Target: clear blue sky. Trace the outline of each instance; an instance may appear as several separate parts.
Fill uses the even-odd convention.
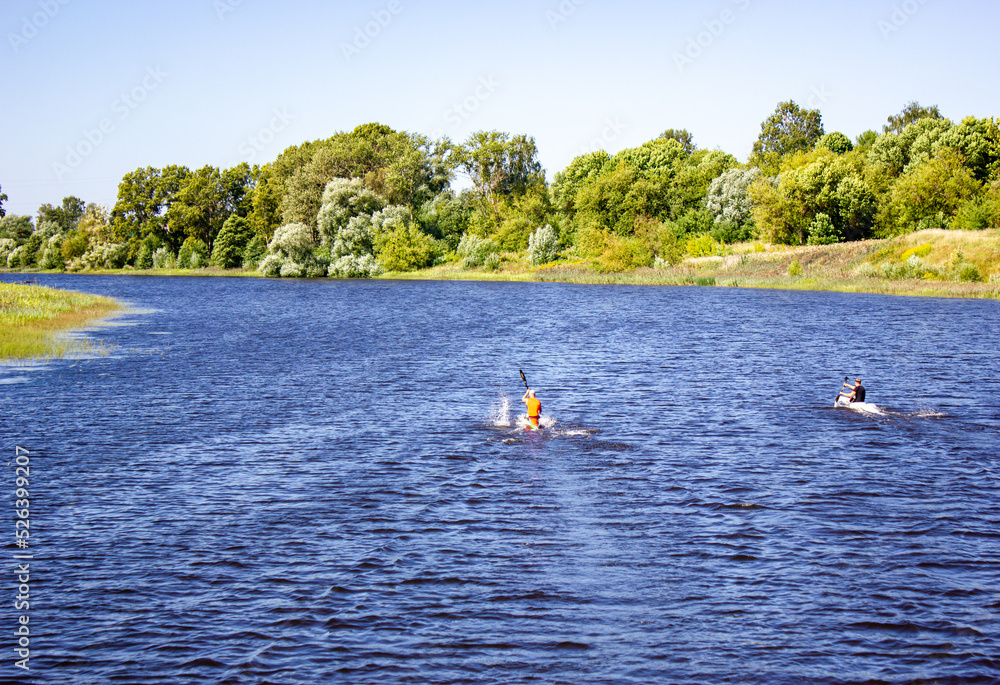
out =
[[[949,118],[1000,116],[1000,4],[991,0],[855,0],[834,3],[781,0],[644,1],[640,0],[517,0],[492,3],[422,0],[367,0],[360,2],[233,0],[117,1],[109,0],[4,0],[0,52],[0,185],[9,198],[7,212],[33,215],[42,202],[57,204],[68,194],[112,207],[122,175],[138,167],[178,164],[196,167],[270,162],[286,147],[376,121],[404,130],[461,141],[472,131],[495,129],[534,136],[549,178],[582,152],[599,146],[612,152],[646,142],[668,128],[688,128],[701,148],[719,148],[745,160],[765,118],[785,99],[821,109],[826,130],[855,135],[881,126],[911,100],[938,105]]]

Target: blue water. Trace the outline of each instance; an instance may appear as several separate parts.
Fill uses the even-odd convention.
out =
[[[0,591],[0,683],[1000,683],[1000,302],[707,288],[649,288],[496,283],[293,281],[40,275],[41,284],[114,296],[131,308],[112,325],[87,334],[107,355],[0,367],[0,438],[9,463],[4,487],[13,509],[15,445],[31,450],[31,547],[17,550],[11,511],[6,557],[31,552],[31,610],[15,612],[13,575]],[[548,427],[538,434],[520,429],[521,368],[539,395]],[[845,375],[861,376],[877,413],[832,408]],[[28,613],[32,629],[30,674],[14,667],[17,616]]]

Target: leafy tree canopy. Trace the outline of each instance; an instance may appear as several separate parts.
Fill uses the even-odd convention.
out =
[[[687,154],[692,154],[697,148],[693,141],[693,136],[687,129],[668,129],[661,134],[657,139],[673,139],[680,143]]]
[[[911,124],[923,119],[939,119],[943,118],[937,106],[924,107],[915,101],[910,101],[899,114],[888,116],[886,125],[882,128],[884,133],[901,133]]]
[[[45,222],[52,222],[58,225],[61,231],[69,231],[74,229],[84,213],[86,205],[84,201],[74,196],[64,198],[60,207],[54,207],[50,204],[42,204],[38,211],[37,223],[40,225]]]
[[[759,167],[765,174],[772,175],[776,172],[783,156],[796,152],[812,150],[824,133],[820,110],[808,110],[801,107],[793,101],[779,103],[774,113],[762,123],[760,136],[754,144],[749,164]]]
[[[458,166],[471,180],[478,198],[486,210],[491,212],[497,228],[501,223],[500,207],[504,197],[523,195],[531,186],[544,185],[544,173],[537,159],[537,148],[533,138],[523,135],[516,135],[495,131],[481,131],[472,134],[464,144],[456,148],[454,158]]]
[[[849,152],[854,149],[854,145],[851,141],[845,134],[838,132],[831,132],[820,138],[816,145],[817,148],[825,148],[838,154]]]

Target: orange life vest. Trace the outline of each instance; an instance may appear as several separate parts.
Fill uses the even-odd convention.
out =
[[[525,400],[527,407],[528,418],[538,418],[540,414],[541,404],[539,400],[535,398],[528,398]]]

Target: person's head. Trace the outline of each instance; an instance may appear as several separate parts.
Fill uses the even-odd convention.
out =
[[[855,385],[861,385],[861,380],[860,378],[856,378],[856,382]]]
[[[528,396],[531,398],[535,398],[535,391],[531,389],[529,389],[528,392]]]

